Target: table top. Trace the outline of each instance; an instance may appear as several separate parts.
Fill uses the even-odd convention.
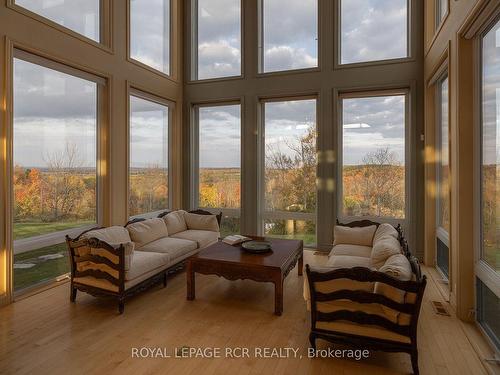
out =
[[[298,254],[302,252],[303,248],[303,240],[294,240],[270,238],[264,239],[271,243],[272,249],[270,252],[261,254],[252,254],[242,249],[241,245],[230,245],[220,241],[203,249],[197,254],[189,258],[194,261],[205,261],[209,262],[238,264],[247,266],[268,267],[281,267]]]

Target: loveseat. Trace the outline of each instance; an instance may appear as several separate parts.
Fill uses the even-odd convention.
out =
[[[114,226],[106,228],[95,228],[84,232],[74,239],[67,236],[66,241],[70,252],[71,266],[71,290],[70,301],[75,302],[78,289],[96,296],[102,295],[115,297],[118,301],[119,312],[123,313],[125,299],[136,293],[162,281],[166,287],[168,273],[180,269],[185,259],[219,240],[220,217],[203,211],[189,212],[179,210],[166,213],[161,218],[143,219],[136,219],[123,226]]]
[[[360,348],[396,352],[405,352],[410,354],[414,373],[418,375],[417,325],[420,308],[426,284],[426,277],[422,276],[418,261],[411,255],[400,226],[396,228],[387,223],[381,224],[366,220],[344,224],[338,223],[334,230],[334,243],[325,265],[321,267],[306,265],[306,277],[304,281],[304,297],[311,314],[311,329],[309,337],[312,348],[316,348],[316,339],[320,338],[335,343],[353,345]]]

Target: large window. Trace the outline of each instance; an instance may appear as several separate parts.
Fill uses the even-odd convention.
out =
[[[193,79],[204,79],[228,77],[241,75],[241,0],[193,0],[197,10],[194,29],[198,43],[194,47],[194,51],[197,58],[192,62],[195,64],[194,75]]]
[[[16,51],[14,62],[13,87],[13,163],[14,167],[13,176],[14,207],[13,220],[14,260],[14,287],[16,291],[56,278],[69,272],[70,268],[63,236],[97,222],[96,204],[97,200],[97,105],[98,83],[55,70],[21,59],[28,56],[24,52]],[[33,56],[28,57],[33,61],[39,60]]]
[[[303,239],[306,244],[316,244],[316,169],[317,163],[316,140],[316,99],[301,100],[273,101],[263,103],[264,119],[264,186],[263,190],[264,198],[263,217],[265,234],[278,237]]]
[[[498,314],[500,302],[500,199],[500,62],[500,24],[498,20],[482,38],[481,45],[482,74],[481,79],[481,105],[480,168],[481,172],[480,183],[480,215],[481,225],[478,260],[476,264],[477,286],[477,319],[496,347],[500,350],[500,328],[498,322]]]
[[[239,103],[231,105],[207,106],[197,107],[199,143],[198,206],[210,209],[222,209],[224,214],[221,229],[222,236],[234,233],[239,233],[241,188],[241,111]]]
[[[130,0],[130,57],[165,74],[170,74],[170,0]]]
[[[450,173],[449,156],[449,106],[448,83],[448,77],[444,76],[437,84],[437,110],[437,143],[436,152],[437,156],[436,165],[437,184],[436,187],[437,227],[436,232],[437,236],[436,257],[436,264],[446,278],[449,278],[449,241],[450,219],[450,190],[449,177]]]
[[[162,100],[134,90],[130,98],[130,117],[129,122],[130,126],[129,185],[129,216],[145,215],[168,208],[169,204],[169,110],[168,104]]]
[[[318,46],[318,0],[262,0],[262,11],[261,15],[263,48],[261,52],[262,65],[261,69],[266,72],[318,67],[318,58],[317,54]]]
[[[340,19],[341,37],[340,64],[358,63],[403,58],[408,57],[408,0],[340,0]]]
[[[15,4],[25,8],[67,28],[95,41],[99,42],[101,37],[100,32],[100,18],[101,0],[15,0]]]
[[[406,94],[391,94],[376,96],[365,96],[356,96],[345,95],[341,97],[342,115],[342,165],[341,208],[344,216],[364,216],[404,218],[406,205],[405,182],[405,150]]]

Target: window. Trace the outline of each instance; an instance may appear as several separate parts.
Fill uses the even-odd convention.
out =
[[[195,50],[196,59],[194,59],[195,66],[194,79],[203,79],[220,78],[241,75],[241,0],[193,0],[197,7],[197,21],[195,33],[197,37],[197,45],[194,46]]]
[[[448,1],[450,0],[436,0],[436,29],[440,26],[448,12]]]
[[[408,0],[340,0],[340,19],[341,37],[340,60],[341,64],[358,63],[403,58],[408,57]]]
[[[150,67],[166,74],[170,74],[170,0],[156,0],[152,1],[138,0],[130,0],[130,57]]]
[[[480,194],[479,215],[481,225],[478,258],[476,265],[477,287],[477,319],[484,331],[489,337],[498,350],[500,350],[500,331],[498,321],[498,315],[500,299],[500,239],[499,232],[500,210],[500,72],[498,68],[500,64],[500,21],[497,20],[481,39],[481,73],[480,82],[481,98],[480,141]]]
[[[264,119],[264,207],[263,218],[265,235],[278,237],[303,239],[306,244],[316,244],[316,168],[317,164],[316,141],[316,99],[302,100],[271,101],[263,103]]]
[[[318,67],[318,0],[262,0],[262,30],[263,48],[261,57],[263,64],[261,68],[264,72],[283,71],[297,69]]]
[[[449,114],[448,77],[444,76],[437,84],[437,106],[438,110],[437,125],[437,145],[436,149],[437,157],[436,167],[437,183],[436,201],[437,205],[437,227],[436,232],[437,236],[436,259],[436,264],[445,277],[449,279],[449,241],[450,219],[450,189],[449,178],[450,174],[449,155],[449,122],[448,118]]]
[[[239,103],[230,105],[208,106],[197,107],[199,139],[199,168],[198,205],[203,208],[222,209],[224,214],[221,226],[221,237],[234,233],[239,233],[239,225],[241,190],[241,110]]]
[[[405,184],[405,148],[406,94],[371,96],[350,96],[346,94],[341,98],[342,112],[342,168],[341,205],[344,216],[366,216],[404,218],[406,205]]]
[[[169,107],[163,100],[154,98],[134,90],[130,98],[130,117],[129,121],[130,131],[129,180],[129,215],[133,216],[149,214],[169,208]]]
[[[29,55],[31,61],[24,60],[27,54],[16,50],[14,59],[13,82],[13,189],[14,289],[18,291],[56,278],[69,272],[70,268],[64,235],[81,232],[83,227],[95,225],[98,219],[97,208],[97,111],[98,83],[33,63],[39,58]]]
[[[25,8],[50,20],[95,41],[99,42],[101,37],[100,32],[100,18],[101,0],[15,0],[15,4]]]

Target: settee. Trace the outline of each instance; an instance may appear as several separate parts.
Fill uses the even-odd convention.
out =
[[[95,296],[110,296],[117,299],[119,312],[123,313],[125,299],[162,281],[166,287],[168,274],[182,268],[184,260],[204,248],[218,241],[220,235],[219,228],[221,216],[202,211],[188,212],[179,210],[164,213],[158,218],[132,220],[124,226],[116,226],[87,230],[75,238],[66,237],[71,263],[71,283],[70,301],[75,302],[78,289]]]
[[[334,343],[352,345],[360,348],[393,352],[405,352],[410,354],[414,373],[418,374],[417,325],[422,300],[426,284],[426,277],[422,275],[418,261],[410,252],[400,226],[396,227],[386,223],[381,224],[366,220],[336,225],[334,232],[334,245],[325,264],[319,267],[306,265],[306,277],[304,281],[304,297],[311,315],[310,345],[315,349],[318,338]]]

